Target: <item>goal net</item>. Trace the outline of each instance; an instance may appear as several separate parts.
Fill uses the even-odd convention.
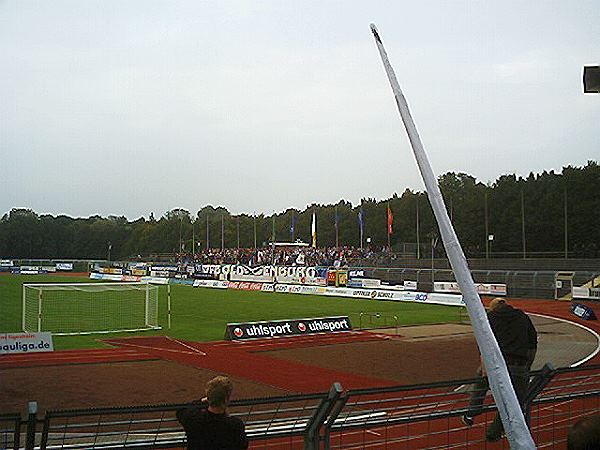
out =
[[[142,283],[55,283],[53,284],[23,284],[22,327],[24,332],[35,332],[48,331],[58,334],[78,334],[105,333],[123,331],[137,331],[161,328],[158,324],[158,286]]]

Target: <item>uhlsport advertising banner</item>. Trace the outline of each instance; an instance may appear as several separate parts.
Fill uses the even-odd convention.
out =
[[[53,344],[52,337],[50,332],[40,332],[38,333],[0,333],[0,355],[9,354],[44,352],[53,352]]]
[[[352,331],[352,326],[348,316],[340,316],[336,317],[312,318],[271,321],[254,322],[246,323],[233,323],[227,325],[225,338],[231,340],[241,340],[293,336],[323,333],[334,333]]]

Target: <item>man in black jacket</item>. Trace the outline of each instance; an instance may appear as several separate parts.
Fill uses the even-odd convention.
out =
[[[502,298],[494,298],[489,305],[488,318],[491,327],[506,363],[512,384],[524,415],[528,419],[526,400],[529,381],[529,372],[537,350],[537,333],[530,318],[522,311],[511,306]],[[469,426],[473,425],[475,416],[481,413],[484,399],[489,388],[489,385],[483,360],[477,373],[483,377],[475,385],[471,395],[468,412],[462,416],[462,422]],[[497,441],[502,437],[503,427],[499,415],[497,414],[488,429],[485,436],[488,441]]]
[[[199,401],[192,402],[188,407],[178,410],[176,414],[186,433],[188,450],[245,450],[248,446],[248,441],[245,434],[244,423],[238,418],[227,415],[227,409],[233,388],[233,384],[228,377],[218,376],[208,382],[206,386],[206,397]]]

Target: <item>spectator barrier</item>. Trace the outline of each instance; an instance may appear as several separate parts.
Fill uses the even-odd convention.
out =
[[[472,428],[465,428],[457,418],[466,412],[468,401],[468,387],[478,379],[468,379],[418,385],[345,391],[339,383],[334,383],[328,392],[232,401],[230,413],[239,417],[245,422],[252,448],[287,449],[403,448],[430,449],[454,447],[483,448],[485,424],[495,413],[495,408],[489,395],[483,413]],[[33,414],[25,421],[17,414],[0,416],[0,449],[20,449],[21,434],[26,434],[25,450],[60,448],[65,450],[86,449],[149,448],[180,448],[185,445],[185,436],[175,417],[175,413],[183,404],[55,411],[47,411],[41,420]],[[600,407],[600,365],[555,370],[547,364],[542,370],[533,372],[529,395],[531,402],[531,428],[534,439],[540,448],[564,449],[569,427],[581,417],[597,413]]]

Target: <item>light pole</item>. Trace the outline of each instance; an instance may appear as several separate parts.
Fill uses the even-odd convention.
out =
[[[420,245],[419,226],[419,202],[418,200],[419,198],[417,193],[416,202],[416,231],[417,251],[417,259],[420,259]]]
[[[486,259],[490,258],[489,257],[489,247],[488,243],[489,239],[489,234],[488,213],[488,197],[487,190],[484,195],[484,211],[485,227],[485,231],[487,238],[485,244]]]
[[[432,291],[433,293],[434,279],[434,254],[438,241],[438,237],[434,234],[431,238],[431,273]]]
[[[179,252],[181,252],[183,251],[182,232],[182,227],[183,217],[180,211],[179,216],[180,220],[179,239]]]
[[[524,200],[524,195],[523,190],[522,188],[520,193],[521,201],[521,225],[522,231],[521,229],[522,235],[522,251],[523,259],[526,259],[526,246],[525,225],[525,221]]]

